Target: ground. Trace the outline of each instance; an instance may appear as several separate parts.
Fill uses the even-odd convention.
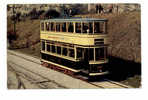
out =
[[[63,88],[62,89],[66,87],[64,87],[59,85],[55,82],[50,80],[46,81],[43,79],[43,81],[38,80],[35,78],[39,77],[35,75],[35,76],[29,73],[26,73],[26,72],[22,70],[19,71],[13,68],[15,67],[8,61],[8,65],[7,78],[7,88],[10,89],[59,89]],[[26,75],[29,74],[29,77]]]
[[[7,69],[8,67],[7,74],[7,83],[8,89],[17,89],[18,87],[18,81],[16,73],[10,68],[10,65],[8,65]]]

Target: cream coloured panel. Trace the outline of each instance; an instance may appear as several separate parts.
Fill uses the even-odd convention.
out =
[[[102,39],[104,38],[105,45],[107,41],[106,38],[106,34],[98,35],[90,35],[84,34],[72,33],[68,33],[64,32],[66,33],[61,32],[63,33],[59,32],[42,32],[41,30],[41,33],[40,38],[43,39],[54,41],[69,43],[73,44],[86,45],[94,45],[94,39]]]

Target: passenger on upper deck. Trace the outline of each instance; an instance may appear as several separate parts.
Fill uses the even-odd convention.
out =
[[[89,29],[87,29],[87,33],[89,33]]]

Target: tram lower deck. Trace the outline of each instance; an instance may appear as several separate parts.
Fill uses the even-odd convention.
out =
[[[84,46],[74,45],[50,41],[44,40],[41,41],[42,44],[41,57],[43,63],[45,61],[50,64],[50,62],[57,64],[61,67],[60,65],[61,65],[68,68],[67,69],[77,70],[77,72],[81,72],[85,74],[86,75],[91,76],[102,75],[107,74],[107,63],[108,61],[106,55],[107,57],[107,47],[105,46]]]

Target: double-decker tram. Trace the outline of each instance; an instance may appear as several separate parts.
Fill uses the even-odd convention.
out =
[[[85,75],[90,76],[94,76],[103,75],[108,73],[107,66],[108,61],[107,56],[107,48],[108,44],[107,39],[107,19],[86,18],[69,18],[65,19],[55,19],[41,20],[40,24],[40,28],[41,48],[41,61],[44,66],[49,67],[53,69],[59,70],[69,74],[82,73]]]

